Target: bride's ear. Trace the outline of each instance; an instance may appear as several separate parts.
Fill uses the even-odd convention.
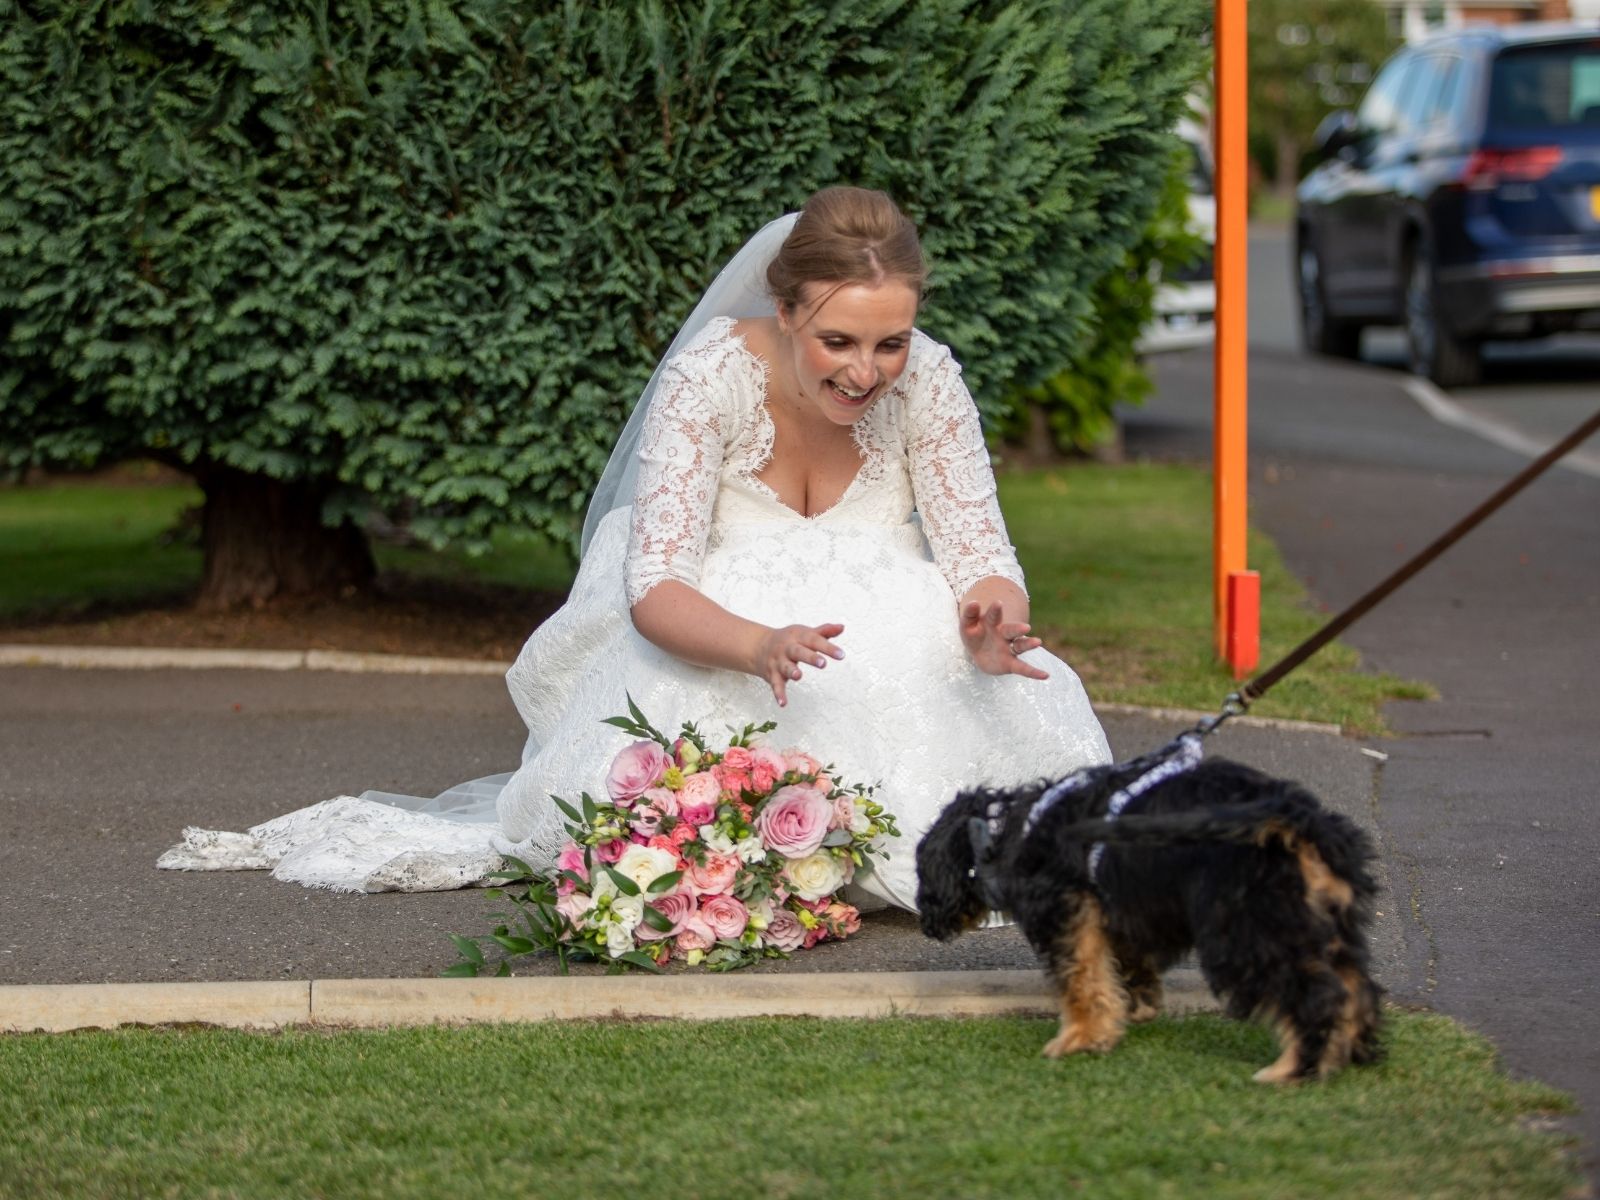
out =
[[[788,302],[779,301],[776,308],[776,321],[780,333],[786,336],[791,333],[792,309]]]

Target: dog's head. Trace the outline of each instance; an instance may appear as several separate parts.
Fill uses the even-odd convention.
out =
[[[916,856],[918,875],[917,905],[922,932],[929,937],[945,941],[977,926],[1001,898],[987,893],[979,867],[990,865],[989,860],[980,865],[978,847],[990,839],[990,814],[1004,809],[1011,794],[984,789],[962,791],[943,811],[918,844]],[[991,888],[997,883],[995,875],[989,875]]]

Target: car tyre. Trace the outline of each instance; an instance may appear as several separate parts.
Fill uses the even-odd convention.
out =
[[[1308,352],[1326,356],[1350,359],[1359,358],[1362,327],[1360,323],[1330,315],[1326,299],[1320,259],[1309,240],[1302,238],[1297,257],[1297,275],[1302,343]]]
[[[1407,258],[1405,293],[1405,327],[1410,367],[1413,373],[1426,378],[1442,388],[1472,385],[1482,378],[1481,348],[1476,341],[1457,335],[1439,312],[1436,300],[1436,273],[1431,254],[1425,245],[1419,245]]]

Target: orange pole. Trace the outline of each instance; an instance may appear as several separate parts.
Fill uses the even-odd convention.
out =
[[[1231,659],[1230,648],[1255,642],[1255,632],[1232,628],[1231,622],[1250,614],[1232,612],[1229,578],[1247,567],[1247,331],[1246,322],[1247,272],[1247,0],[1215,0],[1215,155],[1217,166],[1217,218],[1215,263],[1217,303],[1214,361],[1214,580],[1215,649],[1220,658]]]

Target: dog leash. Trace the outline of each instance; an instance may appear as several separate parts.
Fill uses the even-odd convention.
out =
[[[1104,820],[1115,821],[1130,801],[1159,784],[1189,770],[1202,760],[1202,741],[1234,716],[1242,715],[1272,687],[1437,558],[1600,428],[1599,410],[1520,471],[1454,525],[1274,664],[1226,696],[1220,709],[1155,752],[1121,766],[1145,765],[1145,770],[1111,797]],[[1004,819],[1003,806],[991,806],[985,818],[970,818],[968,830],[975,856],[974,872],[991,907],[999,908],[1004,901],[993,859],[994,843]],[[1025,838],[1045,812],[1062,797],[1082,787],[1090,777],[1087,771],[1076,771],[1051,786],[1032,804],[1024,825]],[[1106,843],[1094,842],[1090,850],[1089,871],[1094,880]]]
[[[1231,717],[1243,714],[1273,686],[1403,585],[1515,496],[1560,459],[1600,428],[1599,410],[1518,473],[1443,534],[1275,663],[1227,696],[1219,712],[1199,722],[1193,730],[1204,738]]]

